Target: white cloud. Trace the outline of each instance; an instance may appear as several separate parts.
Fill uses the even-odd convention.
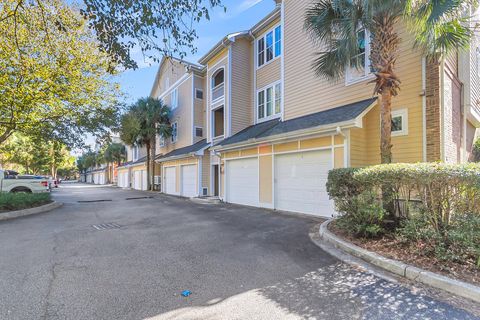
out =
[[[230,10],[228,6],[227,8],[227,12],[220,12],[219,16],[223,19],[230,19],[246,11],[259,3],[264,0],[243,0],[236,6],[231,9]]]

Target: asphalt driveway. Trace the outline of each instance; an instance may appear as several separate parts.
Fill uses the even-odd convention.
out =
[[[65,203],[63,207],[52,212],[8,221],[0,222],[0,319],[305,319],[478,319],[475,309],[463,310],[461,301],[454,304],[433,298],[421,290],[382,279],[339,262],[311,242],[307,232],[319,221],[279,214],[266,210],[229,205],[208,205],[194,203],[190,200],[107,187],[98,187],[72,184],[55,191],[54,198]],[[193,293],[187,298],[180,295],[184,289]]]

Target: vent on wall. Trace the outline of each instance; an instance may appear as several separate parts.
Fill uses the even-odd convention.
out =
[[[196,137],[203,137],[203,128],[201,127],[195,127],[195,131]]]
[[[207,196],[208,194],[208,188],[204,187],[202,190],[202,194],[203,196]]]

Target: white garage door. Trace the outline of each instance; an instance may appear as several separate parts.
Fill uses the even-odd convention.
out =
[[[124,171],[126,172],[120,172],[118,175],[118,186],[124,188],[128,188],[129,186],[128,175],[128,171]]]
[[[226,162],[226,201],[232,203],[254,206],[258,206],[259,202],[258,175],[258,158],[248,158],[250,159],[232,160]]]
[[[281,210],[305,213],[323,216],[330,216],[334,213],[333,209],[333,205],[326,191],[326,186],[328,171],[333,167],[332,160],[331,151],[327,150],[325,151],[319,151],[305,152],[282,155],[275,156],[275,208]]]
[[[105,174],[103,173],[102,172],[99,176],[99,184],[103,184],[101,185],[105,184]]]
[[[176,194],[176,167],[168,167],[164,169],[165,173],[165,181],[164,185],[165,187],[164,192],[168,194]]]
[[[134,175],[133,180],[134,178],[133,184],[133,188],[137,190],[141,190],[142,186],[142,171],[140,170],[138,170],[134,172]]]
[[[142,190],[147,190],[147,172],[146,170],[142,170]]]
[[[197,196],[197,176],[196,172],[197,170],[197,166],[195,165],[184,165],[186,166],[181,166],[181,192],[182,196],[189,197],[193,197]]]

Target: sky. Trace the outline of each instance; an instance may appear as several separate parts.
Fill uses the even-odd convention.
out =
[[[248,30],[275,8],[275,4],[273,0],[222,0],[222,4],[227,8],[226,13],[223,8],[215,8],[210,14],[210,20],[203,20],[195,26],[198,37],[194,44],[198,51],[193,56],[190,52],[184,60],[192,62],[196,62],[214,46],[219,41],[228,34],[240,31]],[[113,80],[119,83],[121,88],[125,95],[125,101],[129,104],[133,103],[139,98],[148,96],[151,91],[158,67],[158,64],[151,64],[145,61],[140,51],[133,54],[139,66],[137,70],[129,70],[122,73]],[[92,135],[85,136],[85,143],[93,148],[95,145],[95,139]],[[75,150],[71,153],[77,156],[82,154],[83,150]]]
[[[226,13],[222,8],[217,8],[211,13],[209,21],[203,21],[196,26],[196,30],[199,37],[194,43],[198,51],[193,55],[189,53],[185,59],[192,62],[196,62],[206,53],[219,41],[228,34],[239,31],[248,30],[271,11],[275,8],[275,4],[273,0],[222,0],[227,9]],[[151,65],[143,60],[140,52],[137,52],[136,59],[140,69],[123,72],[116,80],[121,86],[127,97],[127,102],[132,103],[141,97],[148,96],[152,88],[155,76],[158,68],[158,64]]]

